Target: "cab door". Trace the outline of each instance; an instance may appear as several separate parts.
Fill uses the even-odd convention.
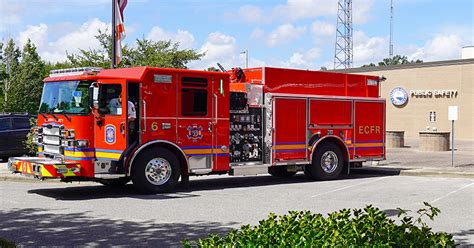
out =
[[[95,132],[95,153],[97,160],[108,162],[101,168],[108,171],[101,171],[96,165],[96,169],[95,173],[114,173],[118,171],[117,163],[114,161],[119,161],[123,152],[127,147],[127,97],[126,80],[112,79],[110,80],[100,80],[98,83],[99,87],[98,106],[96,117],[94,130]]]
[[[211,171],[213,167],[213,148],[214,124],[212,104],[213,98],[212,85],[212,81],[210,77],[205,75],[179,74],[178,77],[178,88],[177,92],[178,96],[177,113],[178,132],[177,143],[183,150],[188,157],[189,165],[189,170],[193,173],[206,173]]]

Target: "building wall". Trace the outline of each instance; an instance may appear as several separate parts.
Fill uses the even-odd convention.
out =
[[[455,138],[460,139],[474,139],[474,62],[470,63],[452,64],[416,67],[417,66],[408,67],[406,66],[396,70],[396,67],[386,70],[379,67],[375,70],[371,71],[365,71],[347,72],[372,75],[384,76],[388,79],[382,83],[381,92],[381,96],[387,100],[387,131],[405,131],[405,138],[418,137],[420,131],[425,131],[429,127],[432,131],[434,127],[439,131],[451,131],[451,123],[448,119],[448,106],[458,105],[458,119],[455,123]],[[402,87],[408,94],[408,101],[403,107],[397,107],[392,104],[390,100],[390,92],[397,87]],[[433,96],[417,97],[410,92],[414,90],[422,90],[422,92],[427,92],[435,90],[453,90],[458,93],[453,97],[443,96]],[[436,121],[430,121],[430,112],[436,112]]]

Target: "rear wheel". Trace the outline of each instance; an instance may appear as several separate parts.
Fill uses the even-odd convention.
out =
[[[324,143],[317,147],[313,158],[312,164],[307,165],[305,168],[305,172],[306,176],[312,179],[319,180],[329,180],[336,179],[342,171],[343,167],[344,160],[342,153],[340,149],[336,144],[327,142],[329,143]]]
[[[180,174],[180,166],[177,157],[169,150],[162,148],[149,150],[140,155],[134,164],[133,164],[131,177],[134,187],[139,191],[143,193],[160,193],[172,191],[177,185]]]
[[[268,168],[268,173],[273,176],[278,177],[280,177],[285,178],[294,176],[296,173],[297,172],[289,171],[288,171],[286,166],[273,166]]]

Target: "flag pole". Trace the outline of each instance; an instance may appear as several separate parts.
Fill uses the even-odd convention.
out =
[[[115,19],[116,13],[116,0],[112,0],[112,38],[111,36],[112,42],[112,49],[111,64],[111,68],[116,68],[116,40],[115,42],[116,36],[116,17]]]

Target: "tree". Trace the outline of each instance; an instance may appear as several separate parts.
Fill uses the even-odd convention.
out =
[[[206,71],[214,72],[218,72],[222,71],[216,68],[217,67],[211,66],[213,67],[209,67]]]
[[[13,83],[10,87],[10,95],[8,101],[6,101],[6,109],[10,112],[20,112],[37,113],[43,85],[42,79],[47,75],[45,64],[40,57],[34,44],[33,45],[29,39],[23,47],[21,54],[21,60],[16,71],[12,75]]]
[[[12,86],[15,82],[14,81],[14,76],[18,70],[21,53],[18,47],[14,43],[13,39],[9,39],[6,46],[2,51],[0,62],[0,71],[1,69],[0,77],[0,81],[2,85],[2,101],[0,105],[0,111],[9,111],[7,108],[7,103],[11,94],[11,90]],[[3,49],[3,43],[2,46]]]
[[[396,55],[391,58],[385,58],[377,64],[379,65],[378,66],[384,66],[397,65],[406,64],[421,63],[424,61],[417,59],[419,60],[413,60],[409,61],[407,57],[407,56]],[[370,63],[370,64],[363,65],[362,67],[372,67],[376,66],[374,63]]]
[[[126,45],[122,47],[122,60],[118,67],[139,66],[170,67],[173,68],[187,68],[186,64],[191,61],[200,59],[204,54],[191,49],[179,50],[179,43],[174,43],[170,41],[154,41],[143,38],[136,40],[136,48],[131,48]],[[68,61],[66,63],[58,64],[58,66],[69,65],[74,67],[93,66],[97,66],[105,68],[110,67],[112,51],[112,44],[111,35],[106,31],[99,30],[99,34],[94,37],[99,41],[101,47],[100,49],[80,50],[78,54],[68,54],[67,57]]]

